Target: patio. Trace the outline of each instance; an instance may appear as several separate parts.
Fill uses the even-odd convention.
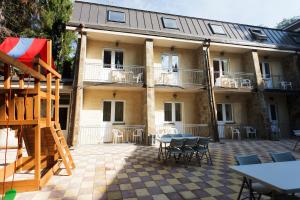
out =
[[[214,143],[210,145],[211,154],[214,162],[214,166],[208,166],[204,161],[201,168],[195,164],[190,165],[186,168],[182,165],[171,162],[165,164],[157,160],[157,156],[158,146],[137,146],[133,144],[110,144],[81,146],[72,151],[76,166],[72,176],[66,176],[65,170],[61,170],[58,175],[53,177],[46,186],[41,191],[37,192],[19,193],[17,199],[27,200],[28,199],[86,199],[154,199],[235,199],[240,188],[241,182],[241,177],[231,171],[228,166],[235,164],[233,155],[238,154],[258,154],[261,159],[265,162],[272,162],[268,154],[270,151],[291,151],[295,141],[290,140],[274,141],[237,141],[225,140],[224,143]],[[300,153],[298,150],[297,153],[293,152],[296,158],[300,160]]]

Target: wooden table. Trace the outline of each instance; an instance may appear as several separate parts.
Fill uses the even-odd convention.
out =
[[[297,161],[279,162],[248,165],[231,166],[230,168],[234,171],[242,175],[243,176],[261,183],[265,185],[274,191],[288,194],[300,192],[300,160]]]

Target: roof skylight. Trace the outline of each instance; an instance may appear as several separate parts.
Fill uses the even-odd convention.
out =
[[[123,12],[109,10],[107,14],[107,17],[108,21],[114,22],[125,23],[125,13]]]
[[[264,33],[262,29],[254,28],[249,28],[249,29],[251,33],[253,38],[257,40],[266,40],[268,38],[266,34]]]
[[[209,25],[211,30],[213,34],[226,35],[226,33],[222,25],[216,24],[212,24],[210,23]]]
[[[162,21],[164,28],[174,29],[178,29],[177,23],[176,19],[174,19],[170,18],[162,17]]]

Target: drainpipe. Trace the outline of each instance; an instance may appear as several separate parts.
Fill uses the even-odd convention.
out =
[[[205,66],[206,76],[207,77],[206,79],[208,94],[209,106],[211,122],[211,127],[213,132],[212,136],[214,141],[217,142],[221,141],[219,139],[216,116],[215,101],[214,95],[213,93],[211,73],[210,69],[209,54],[208,52],[209,50],[211,40],[209,39],[205,39],[203,45],[204,48],[205,46],[204,55]]]

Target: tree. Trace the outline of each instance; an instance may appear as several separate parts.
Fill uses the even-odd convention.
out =
[[[1,4],[0,12],[2,16],[0,23],[1,25],[0,31],[2,39],[7,36],[34,37],[48,38],[52,40],[52,52],[55,63],[58,67],[62,66],[65,61],[72,62],[75,53],[74,42],[76,41],[76,37],[75,33],[66,30],[66,24],[69,20],[72,12],[72,0],[0,0]]]
[[[300,16],[296,16],[289,18],[285,18],[280,22],[276,25],[276,29],[277,28],[281,29],[287,26],[300,19]]]

